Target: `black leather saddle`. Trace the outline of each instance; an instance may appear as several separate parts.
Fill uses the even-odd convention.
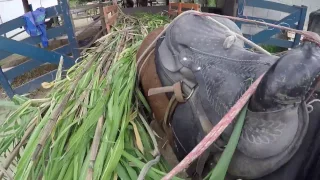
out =
[[[170,86],[177,82],[182,82],[182,88],[184,93],[191,96],[187,102],[178,105],[170,122],[174,136],[174,150],[177,156],[181,160],[195,147],[212,127],[216,125],[254,81],[262,74],[266,73],[256,92],[250,100],[249,107],[240,139],[227,174],[234,179],[238,178],[247,179],[257,179],[265,176],[277,170],[289,161],[298,150],[307,131],[309,118],[304,100],[320,71],[320,48],[311,43],[305,43],[287,53],[282,57],[272,56],[256,53],[244,49],[244,42],[238,39],[228,48],[222,47],[229,34],[214,22],[202,16],[198,16],[190,13],[185,15],[170,25],[164,36],[158,40],[156,48],[156,66],[158,74],[163,86]],[[230,124],[222,134],[220,138],[214,143],[209,151],[211,159],[216,162],[221,154],[232,132],[234,124]],[[233,31],[241,34],[240,30],[233,21],[223,18],[212,17]],[[167,94],[169,98],[173,94]]]

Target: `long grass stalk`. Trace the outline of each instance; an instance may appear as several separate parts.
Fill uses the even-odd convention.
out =
[[[158,155],[157,145],[145,120],[141,118],[140,111],[144,109],[151,110],[137,86],[136,77],[136,53],[143,39],[149,31],[166,22],[162,20],[156,20],[150,24],[153,18],[161,18],[154,15],[139,15],[139,18],[124,15],[120,13],[120,17],[112,32],[96,41],[94,47],[84,51],[82,61],[78,62],[66,72],[66,78],[62,78],[62,69],[63,59],[61,59],[55,81],[44,84],[46,88],[51,88],[51,92],[44,99],[32,100],[19,96],[15,97],[15,104],[5,103],[14,111],[0,128],[0,135],[6,136],[4,140],[0,140],[0,156],[6,155],[9,151],[8,147],[12,145],[15,147],[5,164],[13,164],[12,158],[18,161],[14,173],[14,179],[44,179],[48,180],[71,179],[129,179],[136,180],[144,166]],[[160,179],[168,169],[160,159],[146,174],[145,179]]]

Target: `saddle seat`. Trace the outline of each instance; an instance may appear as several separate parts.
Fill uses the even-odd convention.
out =
[[[255,95],[251,99],[240,139],[228,170],[229,175],[236,178],[255,179],[262,177],[276,170],[289,161],[300,146],[308,126],[308,116],[305,103],[300,99],[290,99],[291,93],[286,85],[292,88],[292,84],[277,81],[269,82],[276,76],[278,80],[287,76],[279,73],[278,67],[282,68],[279,57],[255,53],[244,49],[244,42],[237,39],[230,48],[224,48],[223,45],[226,39],[230,35],[214,22],[204,17],[189,13],[181,17],[169,26],[164,36],[158,40],[155,51],[156,55],[155,61],[157,73],[163,86],[171,86],[177,82],[182,82],[182,90],[187,95],[191,95],[187,102],[179,104],[176,108],[170,123],[174,137],[173,146],[178,159],[182,160],[222,118],[249,87],[261,74],[268,72],[258,88],[259,94]],[[218,160],[233,130],[234,123],[227,127],[220,137],[208,151]],[[236,33],[241,34],[240,30],[233,21],[224,18],[212,17]],[[310,78],[302,82],[306,84],[311,82],[311,73]],[[281,95],[283,101],[274,98]],[[277,87],[275,91],[265,91]],[[169,98],[173,95],[169,93],[167,94]],[[271,103],[270,97],[273,98]]]

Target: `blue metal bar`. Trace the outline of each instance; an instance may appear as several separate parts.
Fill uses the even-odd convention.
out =
[[[60,26],[58,27],[57,27],[50,29],[47,31],[47,35],[48,39],[51,39],[56,37],[61,36],[65,33],[65,31],[64,27]],[[20,42],[26,43],[31,45],[35,45],[41,43],[41,39],[38,35],[37,37],[29,37],[23,40],[19,41]],[[0,50],[0,60],[5,58],[15,53],[12,53]]]
[[[18,87],[13,91],[18,94],[24,94],[32,91],[35,90],[40,87],[42,82],[50,82],[54,80],[57,72],[57,70],[54,70],[37,78],[32,80],[25,84]]]
[[[3,72],[1,66],[0,68],[0,83],[2,87],[5,91],[7,95],[11,98],[14,96],[14,92],[9,83],[4,73]]]
[[[63,35],[65,34],[65,30],[63,26],[58,26],[60,27],[55,27],[48,30],[47,33],[47,37],[49,40]],[[25,39],[21,41],[18,42],[23,42],[28,44],[35,45],[41,43],[41,37],[39,36],[33,36],[35,37],[30,37]]]
[[[250,16],[246,16],[240,15],[242,16],[238,16],[238,17],[246,19],[254,20],[268,23],[274,24],[278,21],[275,20],[271,20],[269,19],[254,17]],[[252,24],[254,23],[244,22],[240,22],[243,24]]]
[[[55,5],[57,6],[54,6],[46,8],[46,18],[48,18],[58,16],[62,13],[61,7],[59,5]]]
[[[78,43],[76,39],[76,36],[74,32],[74,28],[72,18],[71,18],[69,5],[67,1],[68,0],[60,0],[59,3],[61,7],[62,11],[63,21],[64,19],[64,25],[66,29],[66,32],[68,36],[69,43],[74,59],[77,59],[79,56],[80,58],[80,53],[78,49]]]
[[[0,35],[4,34],[20,27],[23,27],[25,25],[25,21],[23,17],[24,16],[21,16],[14,19],[4,23],[0,25]],[[55,16],[59,16],[57,15],[61,14],[61,9],[59,5],[47,8],[46,9],[46,16],[47,18]]]
[[[33,69],[40,66],[40,65],[44,64],[43,62],[33,61],[34,60],[30,60],[17,66],[5,72],[4,73],[8,80],[11,81],[15,78],[27,72],[28,72]]]
[[[299,30],[303,30],[304,25],[307,12],[307,8],[306,6],[302,6],[300,17],[300,20],[299,18],[297,29]],[[294,42],[292,47],[294,47],[298,45],[299,45],[301,39],[301,35],[296,33],[295,36]]]
[[[25,23],[24,19],[21,16],[19,17],[4,23],[0,25],[0,35],[4,34],[20,27],[22,27],[26,24]]]
[[[244,8],[244,0],[239,0],[238,2],[237,15],[235,16],[239,16],[237,17],[242,16],[243,16]],[[237,26],[241,29],[241,26],[242,22],[238,21],[236,21]]]
[[[279,29],[274,28],[273,30],[265,30],[258,33],[252,36],[252,41],[256,43],[262,43],[266,41],[272,36],[281,32],[281,30]],[[291,27],[291,26],[295,26],[295,24],[299,19],[300,15],[300,11],[297,11],[278,21],[276,24],[281,25],[281,23],[285,23],[283,24],[288,25]]]
[[[245,3],[244,0],[238,0],[244,2],[244,5],[247,6],[257,7],[265,9],[269,9],[284,12],[291,13],[293,12],[301,9],[301,7],[296,6],[292,6],[279,3],[269,1],[259,0],[245,0]]]
[[[52,50],[60,54],[68,55],[72,53],[71,50],[71,49],[69,45],[69,44],[62,46],[54,50]]]
[[[64,55],[59,54],[53,51],[49,51],[45,49],[39,48],[36,47],[31,45],[16,41],[5,38],[0,36],[0,49],[25,56],[37,61],[44,62],[48,62],[54,64],[59,64],[60,57],[63,56],[64,58],[64,68],[68,68],[74,65],[74,61],[69,57]]]

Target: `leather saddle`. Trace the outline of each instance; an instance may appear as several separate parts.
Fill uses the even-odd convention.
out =
[[[189,13],[183,16],[169,26],[165,34],[158,40],[155,51],[156,55],[155,61],[157,73],[163,86],[171,86],[177,82],[181,82],[183,93],[190,98],[185,102],[178,104],[171,118],[170,124],[174,136],[173,145],[175,153],[179,160],[183,159],[221,119],[255,80],[262,74],[266,73],[255,93],[250,100],[249,107],[240,139],[227,173],[231,178],[256,179],[263,177],[275,171],[288,162],[299,148],[307,131],[309,118],[305,100],[311,87],[315,84],[314,82],[320,71],[320,60],[319,47],[312,43],[307,42],[288,52],[281,57],[265,55],[249,51],[244,48],[244,42],[238,39],[228,48],[222,47],[229,34],[214,22],[204,17]],[[234,124],[230,124],[209,150],[206,162],[216,163],[229,139],[233,129]],[[212,17],[235,32],[241,34],[240,30],[233,21],[224,18]],[[196,173],[202,173],[203,168],[196,167]],[[169,98],[173,95],[167,92]]]

